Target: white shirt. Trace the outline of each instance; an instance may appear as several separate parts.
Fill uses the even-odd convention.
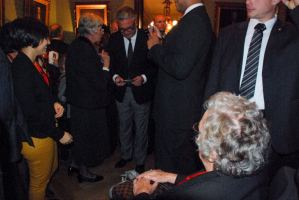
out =
[[[136,41],[138,31],[137,27],[136,30],[137,28],[135,35],[131,38],[132,48],[132,49],[134,53],[134,49]],[[124,43],[125,45],[126,55],[128,58],[128,52],[129,44],[129,40],[127,38],[123,37]]]
[[[203,5],[202,3],[197,3],[195,4],[194,4],[188,7],[184,13],[183,17],[189,12],[195,8],[200,6],[204,6]]]
[[[131,39],[132,48],[133,52],[134,52],[136,40],[137,38],[138,29],[136,28],[137,29],[135,34]],[[123,37],[125,48],[126,53],[126,57],[128,57],[128,56],[129,40],[127,38]],[[144,74],[140,75],[142,76],[144,81],[143,80],[143,84],[147,82],[147,79],[145,75]],[[119,76],[120,75],[116,74],[113,76],[113,80],[115,83],[115,78]],[[133,78],[135,78],[134,76]]]
[[[254,102],[256,103],[259,108],[259,109],[264,110],[265,108],[263,89],[262,74],[264,58],[265,52],[270,35],[272,29],[274,25],[277,20],[277,15],[275,15],[275,17],[271,19],[264,23],[267,29],[263,31],[263,36],[260,53],[259,60],[257,76],[255,89],[254,94],[254,96],[248,101]],[[244,73],[247,57],[248,52],[250,45],[250,43],[254,33],[254,27],[259,23],[261,23],[256,19],[250,19],[246,35],[244,47],[244,51],[243,58],[241,76],[239,85],[240,83],[240,87],[241,85]]]

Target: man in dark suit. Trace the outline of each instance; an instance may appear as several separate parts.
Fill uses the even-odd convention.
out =
[[[50,26],[50,36],[51,38],[50,45],[48,45],[47,50],[48,48],[48,52],[53,51],[58,53],[60,58],[65,56],[68,48],[69,48],[69,45],[63,42],[63,30],[61,25],[57,24],[54,24]],[[59,78],[61,74],[59,67],[58,68],[58,57],[57,60],[54,62],[57,62],[57,64],[56,65],[48,63],[47,67],[47,71],[49,72],[52,85],[52,92],[53,96],[57,97],[58,93]]]
[[[194,133],[192,129],[193,124],[200,120],[200,112],[202,108],[203,98],[206,81],[206,76],[208,68],[207,61],[208,55],[212,45],[213,35],[210,20],[203,5],[201,0],[178,0],[176,3],[177,10],[185,14],[178,23],[166,36],[166,40],[161,46],[157,35],[158,29],[153,32],[150,31],[151,35],[148,41],[149,55],[148,57],[159,65],[158,80],[155,96],[154,116],[156,124],[155,153],[155,168],[164,170],[175,173],[189,174],[195,172],[199,166],[195,166],[201,161],[197,161],[198,157],[194,143]]]
[[[161,34],[162,41],[163,40],[164,40],[166,36],[165,31],[167,26],[166,19],[164,15],[156,15],[154,18],[154,26],[157,27]]]
[[[133,156],[133,148],[136,162],[136,171],[140,173],[144,172],[144,164],[146,155],[148,140],[147,136],[150,100],[150,98],[152,91],[152,77],[154,68],[149,65],[147,58],[148,51],[147,46],[147,41],[148,37],[144,31],[136,27],[135,14],[134,10],[130,7],[124,6],[118,10],[116,14],[119,31],[111,35],[109,43],[108,51],[111,58],[111,74],[116,85],[115,96],[119,115],[120,127],[120,138],[122,158],[115,166],[117,169],[125,166],[127,162],[132,160]],[[133,123],[133,118],[135,122],[135,130],[136,134],[134,148],[133,147],[132,129]]]
[[[285,165],[295,168],[299,168],[299,136],[298,132],[299,128],[299,80],[298,76],[299,70],[298,66],[299,60],[298,54],[299,38],[299,32],[294,25],[281,22],[275,14],[277,6],[280,0],[247,0],[246,2],[249,21],[239,23],[225,28],[220,31],[215,50],[211,70],[208,81],[205,94],[205,99],[219,91],[227,91],[245,96],[251,101],[255,101],[261,111],[262,109],[269,123],[270,133],[272,140],[272,150],[269,160],[270,163],[267,169],[270,179],[278,168]],[[265,30],[261,31],[260,43],[255,60],[256,66],[250,65],[250,59],[255,52],[252,50],[251,40],[255,41],[256,25],[261,23]],[[291,13],[294,21],[299,25],[299,13],[298,0],[282,0],[291,9],[295,8]],[[256,69],[248,77],[249,66]],[[247,88],[243,85],[249,80]]]

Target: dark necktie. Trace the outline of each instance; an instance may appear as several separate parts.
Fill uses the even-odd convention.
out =
[[[128,39],[129,41],[128,52],[127,57],[128,61],[128,65],[130,65],[131,59],[132,59],[133,51],[131,40],[132,39]]]
[[[261,46],[261,44],[263,36],[263,32],[266,28],[265,24],[260,23],[255,26],[255,31],[252,38],[248,52],[247,57],[245,69],[240,89],[240,92],[241,96],[245,96],[249,100],[254,94],[257,76],[258,66],[259,62],[259,58]]]

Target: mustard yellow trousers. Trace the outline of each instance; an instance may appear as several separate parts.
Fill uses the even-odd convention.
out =
[[[23,142],[22,154],[27,161],[28,162],[30,177],[29,196],[29,200],[45,200],[46,198],[45,191],[51,177],[58,167],[57,152],[57,145],[55,141],[49,137],[41,139],[32,137],[35,148],[27,144],[29,143]]]

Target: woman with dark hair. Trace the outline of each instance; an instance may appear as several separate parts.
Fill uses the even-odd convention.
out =
[[[30,174],[29,199],[38,200],[45,200],[45,192],[48,182],[58,166],[57,155],[57,145],[55,141],[59,141],[63,144],[68,144],[72,142],[72,137],[69,133],[59,130],[55,125],[55,118],[61,117],[64,110],[62,106],[53,99],[50,89],[50,83],[48,78],[36,61],[36,57],[47,53],[46,49],[49,42],[49,31],[46,25],[41,22],[34,19],[26,18],[20,18],[12,21],[12,39],[11,48],[18,51],[18,55],[13,61],[11,68],[15,94],[18,100],[28,126],[28,129],[32,139],[34,146],[30,146],[27,142],[23,142],[22,154],[28,163]]]
[[[154,170],[148,171],[138,176],[134,181],[134,189],[135,199],[150,199],[150,195],[156,188],[159,182],[169,182],[176,185],[171,189],[156,197],[156,199],[176,199],[201,200],[205,199],[218,200],[227,199],[231,200],[250,199],[255,200],[266,199],[266,192],[263,187],[263,177],[261,172],[266,162],[270,138],[269,132],[264,118],[262,113],[254,102],[250,102],[245,98],[226,92],[220,92],[211,97],[205,104],[207,110],[200,122],[194,125],[194,129],[197,133],[196,143],[199,151],[199,156],[206,170],[188,176],[169,173],[159,170]],[[153,184],[150,183],[151,180],[156,182]]]
[[[71,106],[70,120],[71,132],[74,137],[74,159],[67,173],[72,176],[73,172],[78,172],[78,182],[84,181],[95,182],[102,180],[103,176],[97,175],[89,171],[88,167],[96,166],[102,163],[110,154],[109,140],[107,127],[105,107],[109,104],[108,97],[108,93],[107,89],[110,78],[109,72],[110,58],[106,52],[102,51],[100,57],[97,53],[93,45],[101,40],[104,33],[102,27],[103,21],[101,17],[93,14],[87,14],[80,17],[78,31],[81,35],[71,43],[69,50],[66,56],[66,98]]]

